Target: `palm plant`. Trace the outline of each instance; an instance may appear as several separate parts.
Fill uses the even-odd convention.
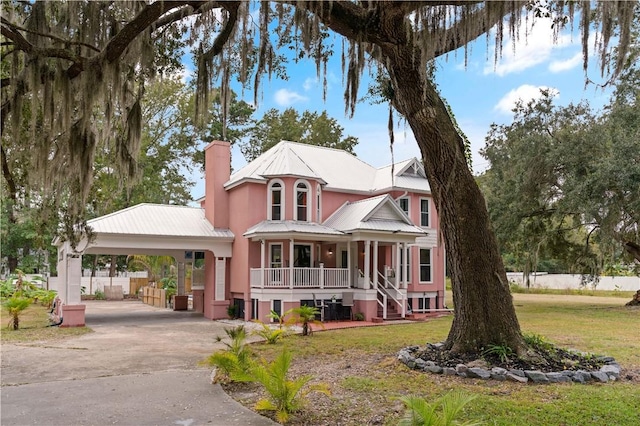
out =
[[[287,312],[293,314],[289,321],[298,324],[299,322],[302,326],[302,335],[307,336],[311,334],[312,330],[311,324],[317,324],[324,328],[324,326],[321,321],[316,320],[316,316],[320,313],[319,309],[315,307],[305,305],[295,308],[293,308]]]
[[[137,255],[132,255],[127,258],[127,260],[130,266],[139,266],[145,269],[149,275],[149,281],[156,283],[159,277],[163,277],[165,269],[169,268],[169,270],[175,269],[175,259],[170,256],[159,256]]]
[[[426,402],[425,399],[415,396],[406,396],[399,398],[405,405],[408,408],[403,417],[398,424],[400,426],[450,426],[454,425],[467,426],[474,426],[483,424],[479,422],[467,421],[461,421],[456,418],[462,413],[463,407],[477,397],[473,395],[466,395],[461,392],[450,392],[430,403]]]
[[[8,326],[14,330],[18,330],[19,328],[20,316],[23,311],[29,307],[32,301],[28,298],[20,296],[14,296],[8,299],[2,304],[8,311],[11,316]]]
[[[253,334],[257,335],[263,338],[269,344],[275,344],[279,340],[287,336],[287,330],[280,327],[276,329],[272,329],[270,325],[260,322],[258,323],[263,327],[253,331]]]
[[[313,378],[312,376],[302,376],[293,380],[287,378],[288,372],[291,362],[291,354],[284,349],[281,354],[271,363],[263,362],[255,365],[250,372],[251,377],[256,381],[263,385],[268,396],[258,401],[255,406],[255,410],[266,411],[274,411],[278,421],[284,424],[289,420],[291,414],[301,409],[306,402],[306,397],[310,392],[315,391],[329,395],[329,391],[326,385],[322,384],[318,384],[308,385]]]
[[[246,343],[247,334],[243,324],[234,328],[224,329],[231,342],[224,342],[227,348],[216,352],[207,358],[208,365],[214,366],[219,368],[225,378],[233,380],[244,381],[251,381],[247,374],[253,364],[252,354]],[[217,337],[219,342],[223,338]]]

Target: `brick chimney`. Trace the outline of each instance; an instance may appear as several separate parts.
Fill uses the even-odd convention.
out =
[[[205,147],[205,216],[214,227],[219,228],[229,228],[228,194],[223,186],[230,179],[231,169],[231,150],[229,142],[219,141],[214,141]]]

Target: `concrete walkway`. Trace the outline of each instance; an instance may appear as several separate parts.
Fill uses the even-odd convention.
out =
[[[5,344],[1,349],[1,401],[0,424],[4,425],[105,425],[110,424],[133,425],[274,425],[272,421],[245,408],[228,397],[219,386],[210,383],[210,369],[197,364],[223,345],[216,341],[216,336],[224,336],[224,328],[230,326],[221,322],[206,320],[200,315],[190,312],[177,312],[150,307],[137,301],[108,302],[102,301],[86,301],[86,323],[95,331],[79,337],[51,343]]]

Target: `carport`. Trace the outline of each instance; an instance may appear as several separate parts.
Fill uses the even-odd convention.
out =
[[[85,235],[74,249],[67,241],[55,240],[53,244],[58,247],[57,280],[52,281],[51,288],[57,291],[62,303],[64,321],[63,326],[83,326],[85,322],[85,307],[81,302],[81,275],[82,255],[87,254],[118,255],[131,255],[136,254],[170,256],[175,258],[178,264],[178,294],[184,293],[185,264],[193,259],[193,252],[205,252],[205,288],[193,291],[203,292],[203,312],[205,317],[214,319],[219,311],[215,306],[226,306],[225,297],[225,286],[228,279],[226,272],[227,261],[232,254],[233,233],[228,229],[214,228],[205,216],[205,209],[184,206],[149,204],[141,204],[91,220],[87,223],[90,229],[89,235]]]

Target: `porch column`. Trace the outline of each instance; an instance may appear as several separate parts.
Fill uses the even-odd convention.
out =
[[[399,288],[401,272],[401,243],[399,242],[394,245],[394,252],[395,250],[394,256],[396,261],[395,264],[395,275],[394,280],[396,288]]]
[[[264,289],[265,283],[265,240],[261,238],[260,242],[261,248],[260,265],[261,269],[260,274],[260,288]]]
[[[226,271],[226,258],[222,257],[216,257],[215,264],[215,285],[214,300],[219,301],[225,301],[225,293]]]
[[[402,243],[402,249],[404,254],[403,258],[405,259],[404,268],[403,280],[402,284],[404,289],[408,288],[407,287],[409,268],[409,253],[410,255],[409,249],[407,243]]]
[[[185,263],[183,262],[178,261],[177,264],[178,268],[177,273],[177,290],[176,294],[179,295],[185,295],[186,291],[185,286]]]
[[[369,239],[364,242],[365,249],[364,260],[364,281],[365,279],[364,288],[366,289],[370,289],[370,281],[371,283],[370,276],[370,248],[371,243]]]
[[[378,265],[378,242],[376,239],[373,243],[373,266],[374,284],[374,288],[377,288],[379,284]]]
[[[294,239],[290,239],[289,256],[289,288],[292,289],[294,288]]]
[[[347,244],[347,259],[348,279],[348,284],[349,288],[353,288],[353,275],[352,270],[351,249],[351,242],[350,240]]]

